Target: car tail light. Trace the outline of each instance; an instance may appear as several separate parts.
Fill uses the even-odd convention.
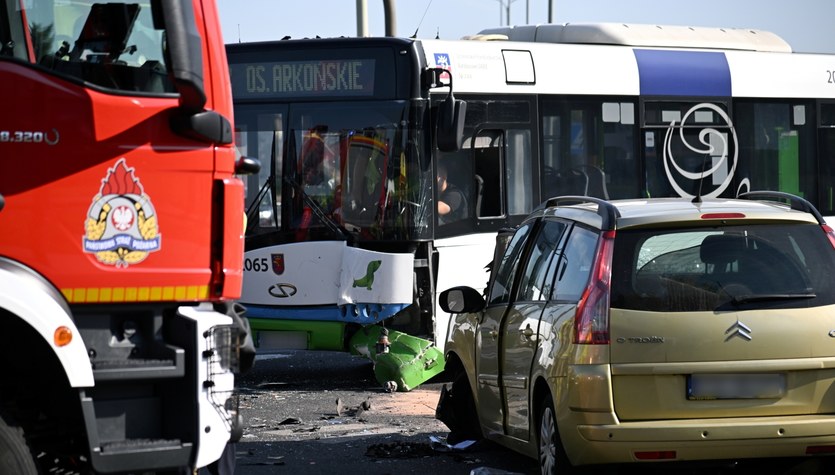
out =
[[[829,226],[823,223],[822,227],[831,245],[835,248],[835,230]]]
[[[606,231],[602,235],[598,245],[589,283],[582,295],[577,307],[574,324],[575,328],[575,344],[608,344],[610,340],[609,327],[609,310],[610,296],[611,264],[615,235],[615,231]]]
[[[741,219],[746,217],[745,213],[731,212],[724,213],[706,213],[701,215],[701,219]]]

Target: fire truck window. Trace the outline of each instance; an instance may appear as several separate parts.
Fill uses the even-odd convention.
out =
[[[147,3],[97,3],[93,0],[66,2],[56,2],[41,0],[33,0],[25,3],[26,11],[18,12],[18,18],[12,18],[12,23],[19,22],[21,40],[14,43],[27,44],[26,35],[31,40],[32,52],[22,51],[23,57],[57,74],[71,77],[102,88],[143,93],[162,94],[176,92],[168,77],[163,54],[164,37],[163,31],[154,28],[151,5]],[[27,18],[28,24],[23,24],[23,18]],[[19,52],[15,50],[13,55],[20,56]]]

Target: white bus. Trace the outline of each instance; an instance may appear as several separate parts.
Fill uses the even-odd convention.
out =
[[[492,29],[458,41],[387,38],[312,39],[228,45],[238,141],[241,152],[268,165],[248,183],[249,225],[247,232],[243,300],[261,347],[345,349],[352,334],[369,325],[382,324],[443,344],[449,318],[435,305],[438,292],[459,284],[483,289],[488,275],[478,270],[491,261],[497,230],[515,224],[541,202],[554,195],[590,195],[609,199],[670,196],[733,196],[747,190],[779,190],[806,197],[826,215],[835,214],[835,56],[794,53],[784,40],[766,31],[612,24],[567,24]],[[461,193],[461,210],[450,221],[439,214],[438,173],[442,168]]]

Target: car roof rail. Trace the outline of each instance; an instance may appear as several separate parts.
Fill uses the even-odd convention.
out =
[[[784,192],[765,190],[751,191],[738,195],[738,199],[761,200],[769,200],[783,203],[788,202],[791,209],[812,214],[821,225],[825,224],[825,220],[819,211],[808,201],[796,195]]]
[[[601,229],[605,231],[610,231],[615,229],[615,225],[617,220],[621,215],[619,211],[615,205],[603,199],[587,196],[566,195],[550,198],[538,208],[544,208],[572,204],[593,203],[597,205],[597,213],[602,219]]]

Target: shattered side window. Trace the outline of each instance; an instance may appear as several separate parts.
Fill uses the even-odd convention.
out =
[[[96,3],[90,0],[33,0],[22,2],[5,0],[4,7],[8,19],[10,47],[6,41],[2,54],[35,63],[58,74],[72,77],[108,89],[146,93],[174,93],[174,88],[168,77],[163,52],[165,41],[164,31],[155,27],[150,2],[130,3]]]

